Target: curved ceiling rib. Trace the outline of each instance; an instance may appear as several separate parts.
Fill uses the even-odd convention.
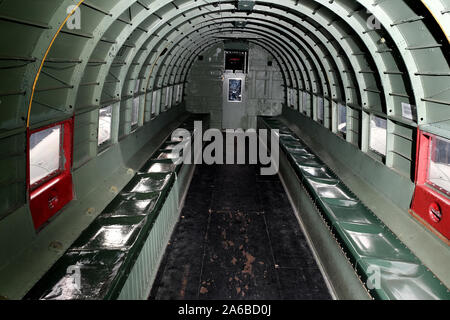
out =
[[[33,86],[32,88],[28,105],[27,116],[27,120],[26,124],[28,129],[30,122],[30,116],[32,104],[36,86],[43,68],[45,62],[54,42],[64,26],[67,22],[70,17],[74,14],[79,7],[83,1],[84,0],[82,0],[76,5],[75,5],[66,17],[62,23],[53,37],[47,49],[41,62],[38,70],[33,82]]]
[[[196,50],[192,53],[191,50],[179,51],[187,48],[179,45],[179,49],[171,55],[171,60],[166,65],[167,72],[161,71],[160,73],[164,75],[164,77],[157,86],[159,87],[184,82],[189,72],[187,71],[190,67],[194,61],[194,59],[203,51]],[[275,49],[274,51],[269,53],[274,56],[274,57],[282,69],[282,75],[285,83],[287,82],[286,73],[287,68],[283,59]],[[171,81],[170,79],[166,81],[165,79],[171,77]],[[221,42],[224,40],[220,39],[219,41]],[[304,80],[302,77],[302,83]],[[265,48],[261,46],[263,49]]]
[[[102,83],[102,81],[98,81],[101,83]],[[98,83],[98,82],[97,81],[97,83]],[[97,98],[97,100],[98,100],[98,99]]]
[[[0,49],[0,141],[4,147],[2,162],[6,168],[0,184],[2,199],[0,217],[3,230],[12,230],[2,236],[13,245],[3,247],[0,256],[0,268],[7,266],[4,278],[11,282],[8,276],[17,267],[16,261],[37,261],[32,272],[15,274],[25,286],[14,285],[13,292],[18,295],[41,278],[42,274],[69,245],[93,220],[127,182],[150,151],[147,147],[157,141],[185,110],[204,112],[211,106],[211,128],[225,126],[220,118],[222,97],[221,62],[196,63],[198,56],[212,48],[228,48],[226,40],[238,40],[250,45],[249,54],[256,62],[246,79],[254,80],[246,101],[238,109],[253,114],[244,116],[238,126],[254,127],[258,114],[278,115],[282,109],[285,120],[299,121],[303,128],[299,128],[306,141],[314,134],[312,147],[329,146],[325,160],[333,163],[358,186],[361,180],[370,187],[363,189],[366,198],[390,199],[390,205],[407,212],[421,182],[416,177],[428,174],[421,167],[423,136],[435,135],[450,140],[450,5],[448,0],[247,0],[255,3],[249,11],[240,10],[237,0],[0,0],[0,33],[3,45]],[[33,134],[68,123],[59,129],[65,135],[58,141],[47,141],[65,162],[62,175],[57,169],[46,179],[31,184]],[[72,201],[46,228],[35,230],[32,204],[54,200],[53,193],[60,187]],[[194,79],[206,82],[215,71],[219,76],[206,85],[197,97],[189,82]],[[382,217],[397,225],[404,215],[390,216],[390,209]],[[431,234],[425,233],[418,238],[407,238],[411,248],[421,239],[431,239]],[[436,263],[437,276],[446,274],[446,268]],[[168,110],[175,95],[178,107]],[[188,89],[185,101],[179,99],[184,88]],[[359,161],[354,167],[346,168],[351,161]],[[429,255],[424,253],[417,257],[425,261]],[[378,150],[372,140],[383,145]],[[70,233],[60,226],[70,226]],[[393,231],[405,235],[401,228]]]
[[[307,59],[305,54],[301,53],[303,59],[299,59],[293,52],[299,51],[300,53],[301,49],[299,47],[289,43],[285,40],[284,42],[277,38],[277,34],[269,29],[260,25],[260,29],[254,28],[246,28],[245,32],[251,33],[255,35],[259,36],[261,41],[268,41],[271,43],[273,48],[279,48],[276,50],[284,54],[281,56],[288,57],[290,66],[288,71],[290,80],[289,86],[299,87],[298,86],[297,80],[293,81],[299,77],[294,75],[301,65],[305,68],[305,64],[301,63]],[[200,32],[197,38],[202,38],[206,33],[213,32],[214,36],[219,36],[223,32],[232,32],[234,28],[225,28],[221,27],[221,23],[214,23],[210,24],[206,24],[200,28],[195,30]],[[208,29],[203,33],[199,31],[201,30],[206,28]],[[240,34],[240,31],[234,31],[235,34]],[[218,27],[211,30],[211,26]],[[241,34],[244,39],[246,34]],[[161,87],[161,84],[156,85]],[[283,32],[280,29],[279,32]],[[311,68],[313,66],[308,66]],[[164,73],[163,71],[159,73]]]
[[[199,52],[194,52],[191,56],[187,58],[187,63],[184,64],[185,74],[185,76],[183,82],[187,82],[187,77],[194,64],[195,60],[199,53],[203,52],[211,46],[209,46],[198,51]],[[283,63],[279,61],[279,56],[277,59],[277,55],[276,53],[275,55],[273,51],[268,51],[266,47],[262,44],[257,42],[253,42],[251,39],[249,42],[254,44],[259,47],[263,50],[274,56],[275,61],[280,65]],[[286,83],[288,81],[285,77],[285,73],[281,72],[284,81],[282,82]],[[220,39],[219,42],[221,42]]]
[[[100,83],[102,83],[101,80]]]
[[[235,21],[241,21],[241,19],[247,23],[248,25],[252,25],[256,26],[263,25],[267,26],[271,28],[276,28],[281,33],[285,33],[284,29],[280,29],[282,26],[289,27],[287,23],[283,21],[279,21],[275,26],[268,24],[265,19],[259,18],[259,14],[253,14],[252,17],[243,17],[237,14],[227,16],[226,18],[216,18],[209,21],[225,22],[231,25]],[[301,43],[301,47],[307,47],[308,55],[309,57],[312,48],[317,44],[307,36],[303,38],[294,28],[291,32],[293,36],[297,36],[297,40],[292,41]],[[328,65],[324,70],[330,70],[334,68],[331,67],[328,59],[330,56],[328,52],[323,52],[322,48],[319,47],[318,49],[324,57],[324,63]],[[302,86],[298,87],[301,89],[305,89],[309,91],[310,83],[307,87],[305,84],[305,75],[304,77],[305,70],[304,66],[299,70],[303,73],[302,82]],[[330,71],[328,75],[332,77],[334,76]],[[306,49],[302,49],[303,54]],[[161,73],[165,73],[162,70]],[[318,58],[316,55],[316,60]]]
[[[219,21],[221,18],[218,18]]]
[[[439,25],[446,37],[448,42],[450,43],[450,19],[447,17],[450,13],[450,7],[444,5],[444,0],[439,1],[433,0],[421,0],[422,2],[431,13]]]
[[[305,37],[305,40],[301,39],[300,34],[298,40],[294,40],[293,42],[298,41],[302,41],[302,47],[307,47],[308,55],[310,57],[312,52],[315,57],[315,63],[320,62],[320,57],[313,52],[312,51],[316,45],[317,44],[307,37]],[[323,70],[327,70],[326,74],[330,77],[334,78],[335,74],[332,71],[338,68],[330,66],[334,63],[330,63],[328,59],[331,57],[331,54],[322,51],[321,48],[318,48],[322,55],[324,59],[323,63],[327,66],[320,68]],[[252,25],[261,26],[265,24],[259,21],[263,21],[265,20],[253,17],[252,17],[250,18],[245,18],[247,23]],[[225,18],[217,18],[212,20],[216,20],[222,22],[226,22],[230,24],[234,21],[239,20],[240,17],[229,17]],[[163,86],[167,84],[163,82],[158,84],[157,86]],[[336,78],[332,85],[332,89],[337,81]],[[299,87],[302,89],[306,88],[303,83],[303,87]],[[163,69],[159,73],[164,74]],[[337,98],[335,94],[333,94],[333,98]],[[278,32],[282,33],[285,31],[281,30]],[[297,33],[296,29],[292,30]],[[172,61],[169,65],[173,65]],[[212,25],[208,25],[209,28]],[[176,61],[175,64],[179,61]]]
[[[294,83],[293,78],[295,78],[292,73],[294,69],[292,60],[286,60],[285,55],[290,56],[284,47],[279,44],[273,37],[269,39],[261,39],[262,42],[263,40],[278,58],[279,58],[281,62],[280,64],[283,71],[284,77],[289,80],[290,83]],[[174,67],[177,66],[181,69],[180,73],[186,76],[187,74],[186,70],[188,66],[190,61],[196,56],[191,54],[191,60],[188,60],[183,63],[182,60],[176,60],[175,61]],[[205,36],[208,39],[215,39],[222,31],[212,31],[208,29],[207,31],[198,35],[197,39],[203,39]],[[161,77],[161,75],[167,75],[168,73],[164,71],[158,70],[158,71],[153,78],[156,79]],[[163,86],[162,84],[163,80],[159,80],[159,83],[154,84],[154,88],[159,88]],[[179,56],[174,56],[175,58],[183,59],[185,55],[183,51]],[[253,35],[262,34],[260,33],[252,32],[248,32],[247,36],[249,34]],[[162,61],[161,66],[164,66],[164,61]],[[224,27],[223,31],[226,30]],[[285,56],[282,55],[284,52]]]
[[[436,81],[436,76],[439,76],[439,70],[448,70],[449,67],[444,54],[448,55],[450,53],[439,50],[442,44],[436,43],[432,43],[435,39],[423,21],[423,17],[416,15],[414,11],[403,1],[384,1],[371,6],[370,0],[357,0],[368,9],[378,19],[392,38],[407,67],[408,73],[414,92],[418,113],[418,120],[419,124],[441,121],[435,118],[446,114],[448,120],[449,118],[448,112],[435,112],[436,116],[426,112],[433,108],[445,108],[445,101],[449,106],[450,96],[450,92],[446,86],[445,81]],[[425,101],[431,96],[438,96],[443,98],[443,100]],[[431,67],[435,70],[426,70]],[[417,37],[418,33],[422,36]],[[450,76],[449,72],[446,76]]]
[[[133,78],[135,77],[131,77],[129,78]]]
[[[189,43],[184,32],[180,35],[181,30],[192,28],[201,38],[201,29],[210,28],[222,32],[221,24],[240,20],[248,22],[248,32],[261,29],[260,37],[273,37],[268,41],[277,42],[279,59],[287,61],[282,65],[289,86],[324,95],[360,108],[394,117],[399,115],[401,102],[418,104],[419,124],[441,121],[449,118],[447,110],[450,98],[450,91],[442,77],[448,77],[448,53],[441,50],[442,44],[433,42],[435,38],[422,16],[417,15],[417,6],[421,5],[433,16],[448,40],[448,28],[444,3],[426,0],[412,7],[404,1],[386,1],[374,3],[368,0],[348,1],[309,0],[300,2],[288,0],[274,1],[267,0],[257,1],[252,12],[238,12],[233,1],[121,1],[97,4],[93,1],[66,1],[49,1],[41,22],[27,23],[36,31],[34,45],[21,53],[21,59],[28,59],[25,67],[13,75],[24,80],[19,86],[17,78],[7,87],[12,89],[0,95],[18,107],[2,111],[5,119],[1,127],[6,130],[25,127],[28,119],[24,101],[34,101],[30,119],[35,126],[59,117],[64,117],[99,104],[107,94],[118,100],[132,86],[131,82],[141,75],[150,74],[151,62],[155,62],[148,88],[168,85],[176,79],[184,79],[189,68],[183,67],[172,75],[175,64],[179,61],[190,62],[180,44]],[[81,31],[62,28],[74,9],[67,14],[68,5],[80,6],[87,22]],[[108,77],[117,82],[113,92],[104,93],[104,87]],[[372,15],[379,21],[379,28],[369,29],[367,22]],[[134,53],[125,55],[127,60],[119,62],[118,53],[126,52],[128,48],[134,48]],[[2,6],[6,13],[14,6],[4,1]],[[155,58],[167,48],[167,53],[158,63]],[[18,19],[8,18],[8,23],[17,23]],[[32,79],[39,79],[35,91]],[[118,77],[111,71],[112,67],[119,71]],[[417,37],[417,30],[421,31],[421,37]],[[44,72],[39,74],[40,64]],[[47,57],[46,48],[51,48]]]

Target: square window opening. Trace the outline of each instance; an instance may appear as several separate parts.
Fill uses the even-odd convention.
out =
[[[132,107],[131,124],[132,127],[136,126],[138,123],[139,112],[139,108],[140,98],[139,97],[135,97],[133,100]]]
[[[172,102],[171,100],[171,105],[174,106],[178,104],[178,85],[174,85],[172,88],[171,96]]]
[[[138,94],[139,93],[140,85],[140,81],[142,80],[138,79],[137,79],[135,83],[134,94]]]
[[[303,95],[303,99],[302,110],[304,114],[307,114],[307,111],[309,107],[309,94],[306,92],[304,92]]]
[[[318,98],[317,108],[317,119],[322,125],[324,122],[324,102],[323,98]]]
[[[346,106],[339,104],[338,107],[338,132],[345,137],[345,136],[347,132],[347,110]]]
[[[157,109],[157,105],[158,95],[159,91],[155,91],[153,92],[152,101],[152,112],[151,110],[152,116],[156,115],[157,110],[155,109]]]
[[[417,119],[417,108],[414,106],[407,103],[401,103],[402,111],[402,117],[404,118],[412,121],[416,121]]]
[[[450,140],[441,137],[433,136],[431,139],[429,157],[429,162],[428,175],[427,179],[429,183],[440,191],[444,193],[448,196],[450,195]]]
[[[290,90],[289,88],[289,105],[291,108],[295,108],[296,98],[295,94],[295,89],[291,88]]]
[[[169,87],[167,87],[166,90],[165,105],[165,106],[167,110],[170,106],[170,92],[171,88]]]
[[[99,112],[99,118],[98,139],[98,146],[105,145],[109,143],[111,139],[112,117],[112,106],[110,105],[108,106],[100,109]]]
[[[248,61],[247,63],[248,56],[246,51],[226,51],[225,54],[225,70],[227,70],[233,72],[240,72],[247,73],[247,69]]]
[[[182,84],[180,84],[180,86],[179,97],[178,102],[182,102],[183,100],[184,89],[184,85]]]
[[[176,103],[180,102],[180,97],[181,85],[177,85],[176,98]]]
[[[53,127],[38,131],[30,135],[30,159],[29,163],[30,181],[30,186],[34,188],[44,183],[61,172],[63,167],[62,150],[62,140],[63,128],[61,124]]]

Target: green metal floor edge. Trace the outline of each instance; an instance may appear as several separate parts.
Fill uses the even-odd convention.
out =
[[[316,154],[279,119],[272,117],[261,117],[265,125],[270,129],[278,129],[281,149],[287,156],[291,165],[308,193],[315,206],[328,225],[355,270],[365,284],[368,291],[374,299],[390,300],[401,299],[405,300],[422,299],[450,299],[450,290],[440,282],[433,273],[424,266],[421,262],[372,211],[368,209],[328,166],[326,166]]]
[[[158,220],[163,207],[173,191],[177,176],[180,172],[182,164],[175,164],[170,153],[177,141],[172,141],[170,136],[151,157],[118,195],[80,236],[59,260],[52,267],[45,275],[27,294],[24,299],[32,299],[55,300],[59,299],[78,300],[117,299],[121,292],[150,234]],[[179,126],[193,133],[193,122],[197,120],[204,120],[206,116],[202,114],[192,115]]]

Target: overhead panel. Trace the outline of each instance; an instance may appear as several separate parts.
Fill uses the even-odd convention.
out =
[[[246,24],[246,22],[244,21],[236,21],[233,23],[235,28],[245,28]]]
[[[234,40],[228,40],[224,41],[224,44],[225,50],[231,50],[244,51],[248,51],[249,49],[249,42],[244,40],[238,39]]]
[[[253,11],[255,5],[255,1],[253,0],[238,0],[237,3],[237,9],[240,11]]]

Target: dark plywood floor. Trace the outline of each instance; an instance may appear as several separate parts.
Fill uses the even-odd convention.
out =
[[[324,281],[297,221],[278,176],[266,177],[259,175],[259,167],[254,165],[203,165],[197,166],[181,217],[170,242],[151,293],[150,299],[187,299],[191,300],[204,299],[246,299],[250,300],[271,299],[331,299],[330,295]]]

